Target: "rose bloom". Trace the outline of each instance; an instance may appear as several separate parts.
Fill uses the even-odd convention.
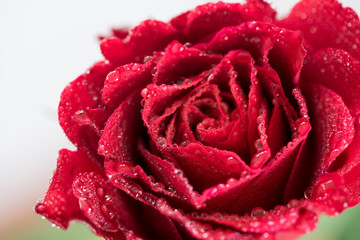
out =
[[[177,16],[167,23],[149,19],[130,30],[116,28],[111,36],[102,38],[100,46],[105,60],[96,63],[66,87],[62,93],[58,111],[60,124],[71,142],[77,147],[77,151],[61,150],[53,178],[45,197],[36,205],[36,211],[64,230],[72,220],[84,221],[96,234],[109,239],[293,239],[316,228],[319,214],[336,215],[360,201],[360,63],[360,21],[352,9],[342,7],[336,0],[301,0],[284,20],[275,19],[276,12],[263,0],[248,0],[245,4],[209,3]]]

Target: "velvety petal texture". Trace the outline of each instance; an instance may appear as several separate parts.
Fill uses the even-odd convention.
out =
[[[113,29],[111,36],[100,37],[100,47],[105,60],[96,63],[64,89],[59,106],[59,122],[68,138],[76,147],[77,151],[61,150],[52,181],[45,196],[34,210],[65,230],[73,219],[89,224],[96,234],[108,240],[131,239],[294,239],[314,229],[321,214],[336,215],[360,202],[360,63],[360,24],[356,13],[349,8],[344,8],[335,0],[301,0],[284,19],[275,19],[276,12],[263,0],[248,0],[245,4],[217,2],[201,5],[172,19],[169,23],[153,20],[145,20],[130,30],[125,28]]]

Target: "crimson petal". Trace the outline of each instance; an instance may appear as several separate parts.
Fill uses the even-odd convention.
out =
[[[36,205],[35,210],[38,214],[41,214],[60,227],[66,230],[71,220],[79,220],[88,222],[87,218],[83,214],[79,207],[78,201],[71,191],[71,187],[75,177],[79,174],[84,172],[93,171],[100,173],[104,172],[98,165],[89,159],[81,152],[74,152],[64,149],[59,152],[59,157],[57,161],[57,168],[45,197],[45,198]]]
[[[113,71],[108,74],[105,81],[103,90],[102,94],[102,98],[107,107],[111,109],[116,109],[122,102],[126,98],[133,92],[143,88],[151,82],[151,70],[154,66],[154,59],[157,57],[153,57],[150,61],[144,64],[133,63],[121,66],[117,68]]]
[[[168,24],[159,21],[151,20],[146,20],[139,24],[138,26],[131,30],[131,32],[125,39],[115,38],[109,38],[102,41],[100,45],[102,53],[106,59],[118,66],[121,65],[133,62],[142,62],[145,56],[152,55],[154,51],[158,51],[164,49],[166,45],[176,38],[178,34],[175,28]]]
[[[316,82],[332,90],[341,96],[352,115],[357,115],[360,111],[360,62],[351,57],[349,53],[338,49],[329,48],[327,49],[323,49],[316,52],[310,62],[305,65],[302,78],[304,82]]]
[[[230,3],[224,3],[222,2],[205,4],[197,7],[193,10],[179,16],[171,20],[170,23],[186,36],[186,39],[190,39],[191,42],[195,42],[225,27],[238,25],[246,21],[257,20],[267,22],[273,22],[275,15],[275,11],[271,8],[269,4],[261,0],[249,0],[246,4]]]
[[[99,142],[98,149],[99,153],[107,158],[115,159],[123,163],[137,163],[139,157],[136,149],[137,139],[141,132],[141,127],[140,102],[141,98],[140,93],[135,91],[122,102],[122,103],[110,117],[108,120],[102,136]]]
[[[348,52],[355,58],[359,60],[360,58],[360,36],[359,38],[360,24],[359,19],[356,13],[350,8],[343,8],[341,4],[336,0],[322,0],[318,1],[308,0],[302,0],[294,7],[288,17],[278,22],[279,25],[289,29],[298,30],[302,31],[306,40],[309,44],[307,50],[313,53],[318,49],[326,48],[330,47],[335,48],[342,49]]]
[[[125,232],[129,230],[134,230],[139,236],[143,235],[141,228],[135,218],[135,203],[130,201],[127,196],[118,190],[113,186],[102,176],[93,172],[85,172],[77,175],[72,185],[73,192],[76,198],[78,199],[80,207],[85,216],[98,228],[104,231],[111,232]]]
[[[62,92],[58,110],[59,118],[59,122],[69,140],[76,145],[81,141],[81,137],[79,135],[79,130],[86,127],[86,131],[94,131],[88,126],[86,126],[75,118],[75,113],[81,110],[92,108],[96,108],[102,105],[101,95],[100,92],[103,86],[106,75],[113,68],[111,64],[107,62],[98,62],[91,67],[86,73],[80,76],[68,85]]]

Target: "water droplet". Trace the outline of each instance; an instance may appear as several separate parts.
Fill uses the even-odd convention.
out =
[[[184,82],[184,84],[188,85],[192,83],[192,80],[190,79],[185,79]]]
[[[80,110],[76,112],[75,115],[75,119],[80,122],[87,125],[91,123],[91,120],[86,111],[82,110]]]
[[[235,169],[239,167],[239,162],[236,158],[235,160],[234,157],[229,157],[227,160],[227,164],[230,168]]]
[[[184,82],[184,80],[182,79],[178,80],[174,83],[177,85],[182,85]]]
[[[143,90],[142,88],[141,95],[144,99],[146,99],[150,97],[149,92],[150,91],[146,88],[144,88]]]
[[[255,142],[255,146],[258,151],[262,149],[263,148],[263,144],[260,139],[257,139]]]
[[[265,210],[260,207],[258,207],[254,208],[251,212],[251,216],[256,217],[263,216],[265,214]]]
[[[158,137],[156,141],[158,144],[164,147],[167,146],[167,140],[163,137]]]
[[[262,163],[264,163],[266,159],[268,156],[268,152],[264,151],[261,151],[254,155],[252,159],[251,160],[251,166],[255,168],[260,167]]]
[[[184,42],[184,46],[188,48],[192,47],[192,44],[190,42],[186,42],[185,44]]]
[[[134,166],[130,163],[118,162],[120,163],[117,163],[115,167],[115,171],[119,173],[133,173],[134,171]]]
[[[292,201],[291,199],[287,205],[289,208],[292,208],[296,206],[300,203],[299,200],[295,199],[292,199]]]
[[[45,205],[41,204],[40,203],[37,207],[37,211],[40,213],[44,212],[46,208]]]
[[[302,120],[304,119],[299,119],[295,121],[295,128],[298,134],[302,136],[304,136],[311,128],[311,126],[309,122],[307,121]]]
[[[327,181],[317,185],[318,186],[315,186],[313,191],[312,193],[314,197],[318,200],[323,200],[327,199],[330,195],[330,191],[331,193],[336,187],[335,183],[332,179],[327,180]]]
[[[226,183],[227,186],[231,186],[235,184],[237,181],[235,178],[229,178]]]
[[[241,174],[241,178],[246,178],[250,176],[250,173],[246,171],[243,171]]]
[[[154,76],[155,76],[157,71],[157,67],[154,67],[151,71],[151,75]]]
[[[145,99],[142,99],[141,102],[140,102],[142,107],[146,106],[145,105]]]
[[[314,26],[312,26],[312,28],[311,26],[309,30],[311,34],[315,34],[317,32],[317,28]]]
[[[152,58],[152,56],[145,56],[143,62],[145,63],[149,62]]]
[[[307,18],[307,14],[306,13],[302,13],[300,16],[301,20],[302,18],[303,20]]]
[[[185,147],[189,145],[189,142],[188,141],[185,141],[181,142],[179,146],[181,147]]]
[[[119,75],[117,71],[113,71],[111,72],[107,75],[106,80],[111,83],[117,82],[119,79]]]

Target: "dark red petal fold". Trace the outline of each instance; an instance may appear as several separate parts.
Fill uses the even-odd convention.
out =
[[[136,150],[137,140],[141,133],[141,125],[142,127],[140,111],[141,107],[140,103],[141,99],[140,92],[134,92],[126,98],[110,117],[108,120],[102,136],[99,142],[98,147],[99,153],[107,158],[114,159],[125,164],[134,164],[138,162],[139,156]]]
[[[313,175],[318,176],[326,172],[330,165],[340,153],[344,151],[354,138],[354,127],[352,115],[340,96],[331,90],[323,86],[316,84],[310,84],[303,87],[309,108],[309,112],[311,117],[311,122],[314,133],[312,135],[309,139],[315,147],[315,152],[310,153],[318,161],[314,162],[316,171]]]

